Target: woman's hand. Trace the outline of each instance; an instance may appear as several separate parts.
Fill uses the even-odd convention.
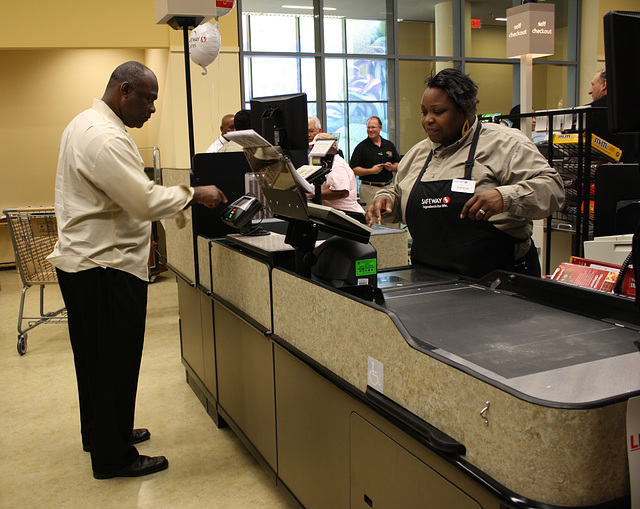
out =
[[[487,220],[491,217],[502,212],[504,207],[502,196],[498,190],[494,189],[488,190],[475,195],[465,203],[460,216],[462,218],[468,217],[473,220]]]
[[[368,226],[372,225],[374,220],[381,221],[381,216],[384,211],[391,213],[393,209],[393,202],[388,196],[384,195],[378,197],[371,202],[368,206],[366,211],[365,216]]]

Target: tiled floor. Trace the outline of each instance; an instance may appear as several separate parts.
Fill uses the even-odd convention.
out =
[[[19,356],[16,349],[19,296],[22,286],[18,273],[13,269],[1,269],[0,274],[0,508],[112,508],[116,509],[141,508],[288,509],[293,507],[229,429],[218,430],[185,381],[185,372],[180,360],[176,282],[167,271],[150,285],[146,340],[138,392],[136,426],[150,428],[152,439],[137,446],[142,454],[167,456],[170,469],[148,476],[130,479],[95,480],[92,475],[89,455],[83,452],[80,441],[77,397],[72,355],[65,323],[41,325],[28,332],[27,355]],[[62,306],[58,286],[46,288],[46,311]],[[38,287],[27,291],[27,309],[31,315],[38,314]]]

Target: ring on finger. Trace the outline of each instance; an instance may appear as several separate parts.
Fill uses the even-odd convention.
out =
[[[483,209],[479,209],[478,212],[484,216],[486,213]]]

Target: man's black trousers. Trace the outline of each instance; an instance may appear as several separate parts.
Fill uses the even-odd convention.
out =
[[[67,310],[69,332],[74,358],[79,395],[82,444],[90,447],[93,470],[104,473],[116,471],[128,466],[135,461],[138,455],[136,448],[127,444],[133,429],[137,386],[144,340],[148,283],[128,273],[110,268],[96,268],[74,273],[57,270],[60,287]]]

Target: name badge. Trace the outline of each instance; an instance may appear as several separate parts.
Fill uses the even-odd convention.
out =
[[[452,185],[451,190],[456,192],[460,192],[474,194],[476,182],[472,180],[458,179],[452,179]]]

